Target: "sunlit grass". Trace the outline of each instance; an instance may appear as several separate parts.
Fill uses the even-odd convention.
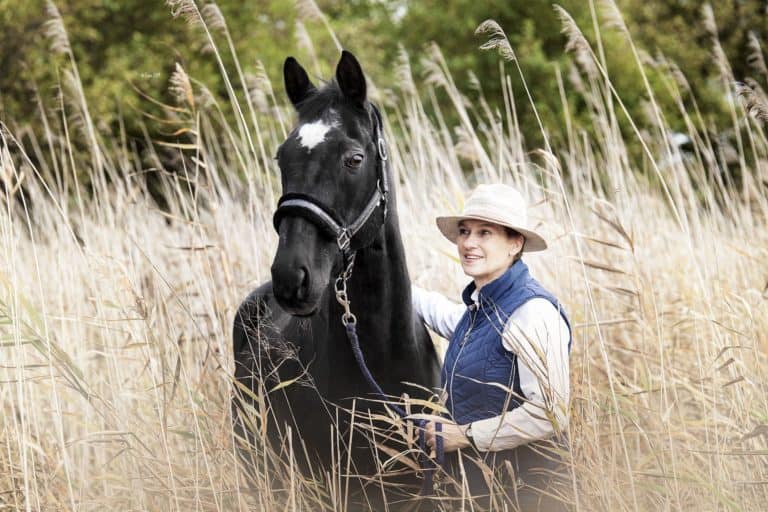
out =
[[[228,104],[219,105],[203,85],[179,75],[179,103],[166,111],[184,140],[153,145],[139,156],[126,140],[99,131],[87,112],[73,60],[63,72],[61,111],[43,113],[48,131],[33,137],[7,122],[1,138],[0,289],[0,507],[11,510],[186,510],[339,510],[347,506],[344,464],[311,480],[293,470],[303,448],[288,445],[282,454],[270,453],[257,438],[252,474],[239,464],[230,411],[232,388],[231,324],[236,307],[251,289],[266,279],[277,240],[270,223],[279,181],[271,153],[284,136],[291,113],[263,79],[243,93],[241,70],[229,70]],[[653,130],[621,132],[614,118],[622,115],[621,95],[576,27],[564,16],[573,51],[579,53],[581,83],[563,83],[563,94],[587,97],[599,136],[592,138],[572,120],[563,146],[525,148],[514,111],[532,105],[507,91],[506,111],[494,112],[482,98],[462,98],[435,45],[423,57],[429,74],[423,87],[410,73],[406,54],[397,67],[403,88],[376,96],[385,112],[401,222],[413,281],[455,297],[465,283],[451,246],[435,229],[434,216],[459,209],[462,196],[478,181],[504,181],[519,186],[532,201],[534,218],[551,241],[551,251],[525,259],[535,275],[565,303],[574,326],[571,421],[568,430],[572,451],[572,498],[576,510],[762,510],[768,500],[768,391],[765,377],[768,373],[768,229],[768,145],[763,127],[734,102],[734,127],[744,138],[739,154],[741,180],[731,185],[698,111],[685,111],[695,151],[685,155],[669,142],[663,112],[654,109]],[[420,99],[442,88],[451,102],[440,107],[459,123],[450,127]],[[648,172],[631,167],[627,147],[642,140]],[[146,186],[145,174],[154,173],[168,204],[160,208]],[[175,173],[163,168],[169,153],[184,154]],[[252,419],[258,428],[266,411],[254,409]],[[535,106],[536,84],[527,86]],[[503,69],[519,73],[513,60]],[[670,91],[680,86],[670,73]]]

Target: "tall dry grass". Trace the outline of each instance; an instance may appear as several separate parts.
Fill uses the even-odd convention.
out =
[[[47,130],[34,135],[20,122],[5,120],[0,133],[2,193],[0,279],[0,508],[10,510],[339,510],[346,505],[342,468],[309,481],[261,446],[254,451],[258,469],[270,458],[278,474],[248,473],[238,464],[230,413],[233,368],[230,331],[234,311],[247,292],[266,279],[276,240],[269,221],[278,191],[277,170],[271,156],[292,121],[290,110],[260,70],[225,69],[221,55],[232,51],[224,19],[216,9],[178,0],[171,7],[200,26],[226,78],[227,103],[222,103],[178,66],[173,82],[177,104],[166,107],[167,120],[184,142],[148,141],[142,155],[124,134],[108,135],[91,119],[61,18],[51,6],[51,37],[71,59],[62,76],[58,110],[39,109]],[[575,510],[762,510],[768,502],[768,287],[768,199],[768,142],[764,128],[734,100],[732,114],[740,182],[735,184],[723,168],[723,148],[713,143],[708,126],[696,107],[683,100],[689,88],[673,63],[647,59],[632,46],[638,69],[664,69],[665,83],[686,121],[694,150],[684,154],[670,142],[666,118],[649,86],[648,121],[623,134],[618,119],[627,120],[621,91],[615,89],[600,46],[592,47],[564,10],[560,12],[575,64],[559,78],[563,97],[580,96],[591,107],[594,138],[570,116],[558,127],[541,126],[546,146],[532,149],[521,139],[517,111],[536,107],[536,87],[528,83],[523,99],[513,95],[509,74],[525,78],[500,27],[486,23],[490,48],[502,49],[505,110],[493,110],[482,96],[463,97],[436,45],[420,56],[428,72],[422,86],[411,74],[408,54],[397,65],[399,90],[375,92],[386,114],[392,166],[398,178],[399,210],[413,281],[455,297],[465,282],[448,243],[441,239],[432,221],[437,214],[458,209],[464,193],[476,182],[501,181],[515,184],[531,198],[535,220],[551,241],[551,251],[526,259],[535,274],[566,304],[573,322],[571,439],[573,501]],[[713,38],[713,54],[723,75],[723,94],[732,94],[730,70]],[[600,14],[631,39],[614,5],[603,1]],[[147,187],[146,174],[153,173],[168,203],[160,208]],[[628,145],[641,143],[647,167],[632,168]],[[179,171],[163,168],[162,152],[179,154]],[[752,83],[746,107],[754,109],[765,95]],[[550,143],[550,129],[567,133],[562,144]],[[437,105],[433,92],[444,91],[450,103]],[[448,126],[442,113],[450,111],[458,123]]]

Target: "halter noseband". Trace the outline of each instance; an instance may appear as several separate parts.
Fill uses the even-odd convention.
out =
[[[325,234],[335,239],[345,261],[345,271],[351,273],[351,265],[354,259],[354,251],[360,247],[351,248],[354,238],[371,217],[378,207],[383,205],[385,219],[387,214],[387,206],[389,187],[386,165],[388,158],[386,150],[386,144],[383,138],[383,128],[380,113],[375,106],[371,104],[375,120],[374,127],[374,137],[376,141],[377,155],[377,182],[376,187],[363,210],[353,222],[346,225],[337,213],[321,201],[308,194],[296,193],[289,193],[282,195],[278,202],[277,208],[273,217],[273,224],[277,232],[283,218],[290,216],[300,216],[314,224]]]

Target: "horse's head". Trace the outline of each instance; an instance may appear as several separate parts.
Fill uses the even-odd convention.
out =
[[[274,220],[279,236],[279,243],[271,270],[274,295],[283,309],[294,315],[312,315],[316,310],[324,291],[342,268],[344,262],[355,250],[369,245],[380,231],[386,215],[387,175],[385,164],[386,158],[380,116],[374,106],[367,101],[365,77],[357,60],[351,53],[344,51],[337,66],[335,79],[318,90],[310,81],[304,69],[290,56],[284,63],[284,80],[288,96],[298,112],[298,124],[279,148],[277,153],[283,191]]]

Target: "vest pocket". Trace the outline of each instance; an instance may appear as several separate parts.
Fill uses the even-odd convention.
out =
[[[510,357],[505,350],[503,355],[494,350],[486,362],[485,375],[486,386],[485,393],[485,399],[489,409],[497,416],[517,407],[521,404],[519,386],[514,385],[517,381],[516,375],[517,367],[514,356]]]

